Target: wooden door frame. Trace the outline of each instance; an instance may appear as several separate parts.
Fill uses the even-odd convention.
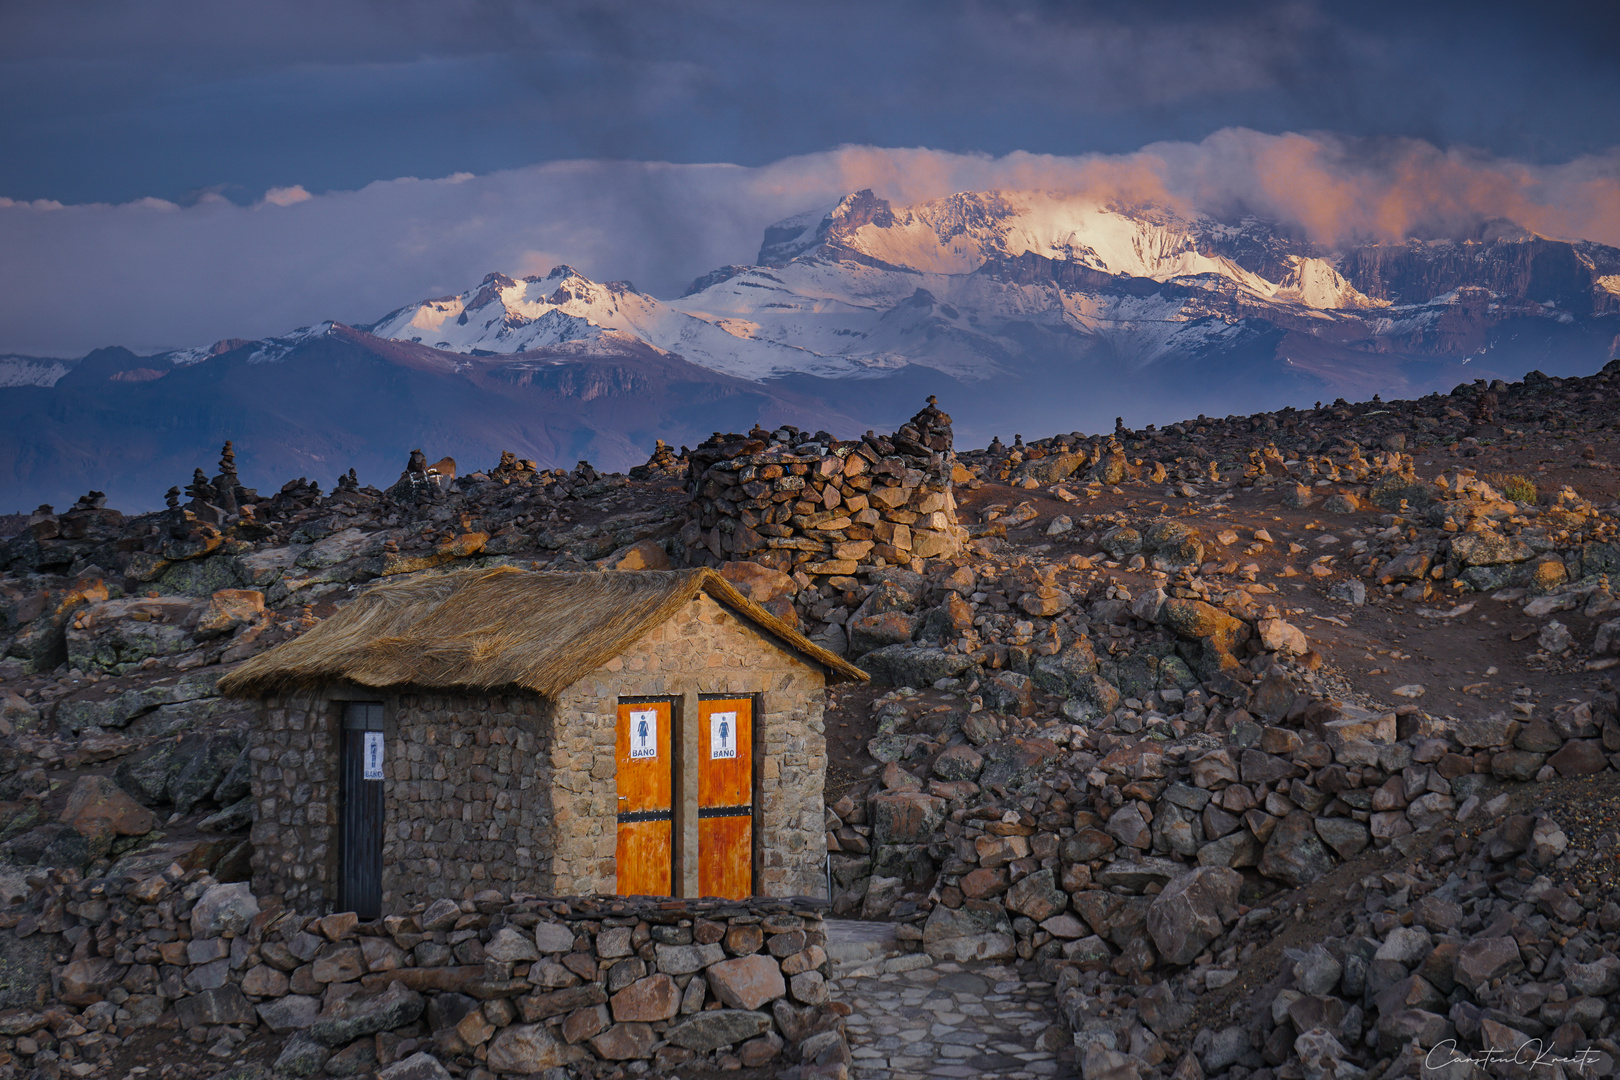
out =
[[[762,873],[762,778],[765,740],[762,736],[763,694],[756,691],[732,693],[701,693],[697,695],[699,703],[710,701],[735,701],[746,700],[750,702],[750,804],[750,896],[757,896]],[[696,744],[702,740],[704,732],[697,731],[693,751],[701,760],[701,750]]]
[[[683,696],[676,692],[653,695],[617,695],[614,700],[615,741],[617,737],[618,707],[624,705],[653,704],[667,704],[670,709],[670,765],[672,772],[671,795],[671,827],[670,880],[672,897],[684,896],[681,862],[686,846],[683,834],[683,806],[686,789],[683,773],[685,758],[684,734],[686,729],[683,706]],[[612,820],[617,831],[617,802]],[[615,756],[615,785],[617,785],[617,761]]]

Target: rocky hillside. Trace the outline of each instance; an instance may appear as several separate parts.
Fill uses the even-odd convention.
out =
[[[1620,897],[1603,868],[1620,725],[1608,669],[1620,665],[1620,615],[1610,581],[1619,560],[1612,366],[1594,377],[1468,384],[1417,400],[1361,402],[1001,444],[957,454],[953,497],[969,545],[951,558],[886,558],[846,574],[734,561],[722,569],[753,597],[864,664],[879,685],[838,691],[829,714],[828,829],[837,913],[895,920],[911,947],[945,956],[1001,956],[1057,987],[1085,1076],[1414,1076],[1414,1054],[1452,1037],[1470,1051],[1537,1038],[1612,1071]],[[628,475],[542,469],[510,453],[461,464],[416,453],[386,491],[347,475],[332,491],[300,479],[268,493],[242,483],[230,444],[218,466],[170,489],[166,510],[125,516],[99,493],[15,520],[1,550],[0,887],[19,903],[4,915],[0,1069],[121,1077],[159,1046],[220,1048],[214,1060],[273,1060],[285,1042],[264,1014],[277,995],[250,991],[230,1015],[196,1012],[193,971],[215,961],[203,947],[183,966],[120,947],[102,898],[149,881],[156,904],[246,877],[245,711],[212,691],[230,665],[319,623],[369,582],[451,566],[496,565],[606,571],[680,564],[703,530],[688,526],[687,463],[666,446]],[[748,433],[759,447],[853,449],[828,435],[781,425]],[[341,1062],[381,1060],[402,1045],[369,1033],[329,1050]],[[445,1037],[437,1056],[456,1074],[486,1068],[477,1043]],[[67,967],[98,956],[100,983],[63,996]],[[276,933],[342,941],[299,923]],[[415,1048],[440,1043],[425,1020]]]

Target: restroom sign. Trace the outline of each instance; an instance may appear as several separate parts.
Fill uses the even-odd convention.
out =
[[[657,729],[657,712],[654,710],[638,711],[630,713],[630,759],[656,759],[658,742]]]
[[[384,779],[383,767],[384,753],[384,732],[364,732],[363,779],[369,781],[379,781]]]
[[[716,712],[711,714],[711,759],[735,759],[737,755],[737,714],[733,712]]]

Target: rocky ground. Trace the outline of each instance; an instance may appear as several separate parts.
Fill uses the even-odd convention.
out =
[[[1050,986],[1084,1076],[1283,1078],[1423,1075],[1416,1053],[1452,1038],[1468,1054],[1538,1039],[1564,1062],[1451,1065],[1442,1075],[1612,1075],[1620,973],[1612,765],[1620,740],[1610,668],[1620,665],[1620,612],[1609,579],[1619,566],[1614,370],[1588,378],[1471,385],[1414,402],[1369,402],[957,450],[956,516],[974,539],[961,555],[821,575],[770,558],[724,568],[751,595],[873,671],[876,685],[835,691],[829,712],[828,826],[838,915],[892,921],[902,947],[937,964],[991,963]],[[267,496],[240,485],[229,454],[156,513],[125,517],[91,492],[76,507],[5,520],[0,560],[0,890],[25,901],[3,942],[0,1005],[36,1008],[51,964],[21,931],[51,867],[86,881],[179,868],[229,882],[247,876],[244,708],[215,696],[212,682],[232,665],[319,622],[368,582],[450,566],[653,569],[693,558],[684,462],[664,447],[631,477],[544,470],[510,457],[472,474],[418,455],[387,491],[348,480],[330,493],[298,479]],[[218,1060],[149,1061],[181,1033],[172,1016],[121,1016],[117,990],[102,1004],[62,1012],[47,1038],[4,1034],[8,1068],[51,1076],[217,1073]],[[280,1050],[274,1038],[240,1044],[246,1063]],[[813,436],[786,431],[753,435],[794,448]]]

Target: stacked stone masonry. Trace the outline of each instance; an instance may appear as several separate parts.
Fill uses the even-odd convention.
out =
[[[252,731],[254,887],[302,911],[330,910],[336,878],[339,725],[344,700],[383,700],[387,722],[383,911],[488,886],[560,894],[612,893],[616,886],[615,724],[620,698],[673,698],[679,718],[697,716],[701,695],[751,697],[756,701],[756,894],[773,896],[818,895],[824,891],[822,796],[826,767],[822,670],[792,654],[703,593],[644,638],[549,701],[521,691],[502,696],[338,689],[270,698]],[[676,885],[683,895],[696,895],[696,755],[676,758],[685,805],[677,808],[677,827],[688,826],[685,845],[677,843]]]
[[[0,916],[0,925],[24,939],[39,934],[56,959],[37,988],[37,1006],[0,1010],[0,1046],[21,1069],[110,1061],[129,1036],[146,1029],[172,1028],[216,1058],[232,1058],[254,1033],[271,1033],[280,1044],[276,1075],[446,1075],[439,1063],[503,1074],[534,1074],[562,1066],[573,1077],[603,1076],[628,1062],[725,1069],[797,1061],[800,1078],[837,1075],[849,1061],[840,1014],[828,1006],[826,937],[819,909],[785,901],[653,903],[606,897],[552,899],[488,889],[414,906],[401,915],[364,923],[351,914],[295,915],[281,901],[176,865],[157,875],[81,880],[70,870],[39,879],[30,895]]]
[[[1236,903],[1258,904],[1278,890],[1308,885],[1368,849],[1414,850],[1422,834],[1491,820],[1494,796],[1516,784],[1590,776],[1620,768],[1620,711],[1612,691],[1585,702],[1560,704],[1545,718],[1517,721],[1501,713],[1462,722],[1371,712],[1340,702],[1321,703],[1296,720],[1264,726],[1239,707],[1230,712],[1224,741],[1198,734],[1175,740],[1131,740],[1055,723],[1034,737],[999,739],[940,755],[926,784],[892,764],[864,804],[848,796],[827,809],[836,912],[922,921],[918,905],[895,903],[905,886],[932,881],[937,892],[919,939],[933,956],[961,959],[1033,959],[1061,967],[1096,963],[1123,975],[1156,965],[1188,965],[1237,917]],[[1180,893],[1197,882],[1224,895],[1219,921],[1190,919]]]
[[[796,570],[812,575],[852,575],[862,570],[958,554],[967,538],[958,523],[952,486],[955,463],[950,417],[936,409],[931,398],[929,405],[892,436],[841,442],[821,433],[809,438],[789,427],[770,433],[757,428],[747,436],[717,434],[690,453],[688,491],[692,499],[682,539],[689,563],[714,565],[746,559],[789,574]]]

